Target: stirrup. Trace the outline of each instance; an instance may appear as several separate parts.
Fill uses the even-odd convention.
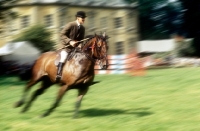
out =
[[[59,82],[60,81],[62,76],[60,75],[56,75],[56,82]]]

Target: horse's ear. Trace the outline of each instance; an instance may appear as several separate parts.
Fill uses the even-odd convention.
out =
[[[105,32],[102,34],[103,38],[108,39],[111,37],[106,36],[106,32]]]
[[[106,33],[105,32],[101,35],[105,38],[106,37]]]

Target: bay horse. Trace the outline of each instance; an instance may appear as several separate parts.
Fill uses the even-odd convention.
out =
[[[101,67],[106,68],[107,66],[107,49],[108,51],[107,38],[108,38],[104,33],[100,35],[96,34],[89,38],[85,43],[82,48],[82,50],[75,52],[71,59],[67,60],[63,68],[62,78],[61,79],[59,83],[60,87],[55,101],[51,107],[40,117],[43,117],[48,116],[59,104],[63,96],[68,90],[73,89],[78,89],[78,94],[74,115],[73,117],[77,117],[78,112],[81,104],[81,102],[84,96],[88,91],[90,85],[92,85],[95,74],[94,68],[96,60],[100,60],[104,65]],[[34,92],[33,93],[30,99],[26,104],[22,110],[22,113],[27,111],[30,107],[33,101],[47,89],[52,85],[56,83],[55,79],[57,70],[56,68],[55,61],[57,54],[58,53],[54,51],[50,51],[45,53],[44,53],[38,58],[33,66],[32,71],[31,79],[30,80],[25,87],[21,98],[17,103],[16,101],[15,107],[19,107],[23,105],[25,102],[27,95],[29,91],[36,83],[41,82],[41,86]]]

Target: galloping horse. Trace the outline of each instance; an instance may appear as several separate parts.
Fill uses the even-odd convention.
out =
[[[60,88],[55,101],[51,107],[41,116],[43,117],[48,116],[59,104],[63,96],[68,90],[73,89],[78,89],[78,93],[77,104],[76,102],[74,117],[76,117],[78,113],[81,103],[83,97],[87,92],[89,88],[89,87],[92,83],[95,75],[94,68],[96,59],[102,61],[100,62],[106,64],[101,67],[106,68],[107,66],[107,52],[108,48],[107,43],[107,37],[104,32],[104,34],[100,35],[95,35],[87,40],[80,51],[76,51],[72,57],[72,58],[67,61],[63,68],[63,72],[62,77],[59,83],[61,87]],[[15,105],[15,107],[19,107],[23,105],[27,96],[28,92],[31,88],[34,85],[39,82],[42,82],[41,87],[36,90],[33,94],[31,98],[26,104],[22,111],[20,112],[26,112],[29,108],[34,100],[53,84],[55,84],[56,70],[55,61],[57,54],[58,53],[51,51],[53,52],[47,52],[42,54],[37,60],[34,65],[32,69],[32,73],[30,81],[27,84],[25,88],[21,99]]]

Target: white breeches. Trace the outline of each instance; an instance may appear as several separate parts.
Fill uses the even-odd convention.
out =
[[[66,50],[62,50],[60,53],[61,56],[60,61],[60,62],[64,63],[67,57],[67,54]]]

